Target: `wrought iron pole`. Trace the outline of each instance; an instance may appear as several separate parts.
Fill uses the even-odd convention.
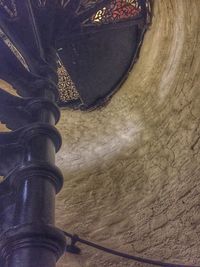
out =
[[[6,157],[9,158],[9,154],[18,149],[20,150],[19,162],[7,177],[9,185],[12,189],[15,202],[13,212],[13,216],[8,229],[2,233],[0,239],[1,251],[1,255],[3,259],[3,267],[55,267],[58,259],[64,251],[65,245],[65,239],[61,231],[55,228],[55,217],[54,213],[55,207],[55,196],[62,186],[62,175],[55,166],[55,152],[59,149],[61,142],[60,136],[54,127],[54,125],[58,119],[58,110],[55,104],[55,97],[53,92],[48,89],[43,89],[40,97],[32,99],[31,103],[29,103],[29,110],[33,109],[38,114],[34,114],[36,118],[34,123],[30,123],[9,135],[7,134],[7,141],[5,134],[1,134],[0,140]],[[10,161],[9,165],[14,165]],[[12,146],[12,149],[7,149]]]
[[[55,154],[61,146],[61,138],[55,127],[60,115],[56,102],[58,96],[57,83],[57,66],[56,49],[53,43],[51,33],[54,29],[46,27],[54,18],[43,13],[44,9],[35,2],[28,0],[14,1],[10,4],[6,1],[1,3],[0,26],[6,38],[0,40],[0,78],[5,80],[11,84],[22,98],[16,97],[0,89],[0,120],[5,123],[13,132],[0,133],[0,175],[4,176],[4,181],[0,185],[0,197],[4,205],[0,205],[1,226],[0,239],[0,259],[2,267],[55,267],[57,261],[65,250],[66,242],[63,232],[55,227],[55,196],[62,189],[63,178],[61,173],[55,165]],[[51,14],[52,7],[47,7],[46,14]],[[16,57],[16,51],[21,52],[22,58]],[[47,32],[42,32],[45,26]],[[27,69],[23,63],[27,63]]]
[[[0,185],[0,198],[1,202],[0,207],[0,262],[2,267],[55,267],[57,261],[65,250],[66,242],[63,232],[55,227],[55,195],[62,189],[63,178],[61,173],[55,165],[55,154],[59,149],[61,145],[61,138],[55,126],[59,119],[60,113],[56,104],[57,90],[56,84],[57,80],[55,51],[50,55],[51,59],[51,64],[42,62],[42,64],[34,66],[40,75],[34,74],[25,70],[4,43],[0,40],[0,58],[2,65],[0,68],[0,76],[12,84],[23,98],[16,97],[0,89],[0,120],[5,123],[13,132],[0,133],[0,175],[4,176],[4,180]]]

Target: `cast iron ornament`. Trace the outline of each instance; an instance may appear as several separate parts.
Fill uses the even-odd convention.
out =
[[[60,107],[65,107],[84,110],[87,109],[93,109],[106,103],[118,89],[127,77],[133,65],[137,59],[144,34],[150,22],[151,0],[48,0],[44,1],[40,0],[34,1],[28,0],[24,2],[19,0],[0,0],[1,16],[1,25],[2,29],[11,42],[21,54],[21,60],[29,69],[33,75],[45,76],[50,70],[45,63],[51,63],[53,69],[57,68],[59,76],[59,97],[57,102]],[[52,47],[56,48],[57,66],[53,66],[49,56],[52,52]],[[37,33],[34,29],[35,24],[37,24]],[[10,82],[11,77],[5,79]],[[30,19],[32,14],[35,19]],[[31,2],[29,6],[25,3]],[[33,39],[34,35],[39,37]],[[15,86],[17,90],[24,90],[18,88]],[[29,16],[23,15],[29,13]]]

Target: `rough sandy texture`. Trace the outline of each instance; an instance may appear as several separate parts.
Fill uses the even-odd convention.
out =
[[[57,157],[57,162],[64,174],[65,180],[64,188],[57,198],[57,225],[68,231],[75,232],[81,236],[113,248],[135,254],[168,261],[200,264],[200,156],[199,152],[200,144],[200,11],[200,0],[155,0],[153,23],[146,35],[139,59],[127,81],[106,108],[90,113],[82,113],[78,111],[63,111],[59,127],[63,137],[63,147]],[[67,255],[59,262],[58,267],[119,267],[146,266],[115,257],[82,246],[82,256]]]
[[[139,60],[122,88],[105,108],[93,112],[63,111],[61,120],[58,127],[63,137],[63,146],[57,157],[57,164],[62,170],[65,177],[64,188],[57,198],[57,225],[67,231],[76,233],[83,237],[100,243],[107,246],[133,254],[177,263],[200,264],[200,138],[200,4],[200,0],[156,0],[152,26],[145,36]],[[122,267],[147,266],[108,255],[80,245],[83,249],[81,256],[65,255],[60,261],[57,267]]]

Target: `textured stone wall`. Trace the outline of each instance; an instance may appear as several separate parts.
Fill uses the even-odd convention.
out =
[[[107,106],[94,112],[63,111],[59,128],[63,136],[63,147],[57,158],[57,162],[65,175],[65,183],[64,188],[57,198],[57,225],[68,231],[76,233],[83,237],[113,248],[137,255],[179,263],[200,264],[200,156],[199,152],[200,144],[200,19],[200,0],[155,0],[153,23],[146,35],[139,59],[128,79],[121,89]],[[57,267],[118,267],[147,266],[112,256],[81,246],[82,252],[81,256],[65,255]]]

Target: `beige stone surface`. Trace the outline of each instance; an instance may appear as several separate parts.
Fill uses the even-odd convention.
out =
[[[121,89],[107,106],[95,112],[63,111],[61,120],[58,126],[63,136],[63,146],[57,157],[57,163],[62,170],[65,177],[64,187],[57,199],[57,225],[68,231],[76,233],[83,237],[100,243],[104,245],[133,254],[177,263],[200,264],[200,156],[199,152],[200,144],[200,15],[200,0],[155,0],[153,23],[146,35],[139,59],[128,79]],[[65,255],[59,263],[57,267],[119,267],[146,266],[134,262],[111,256],[81,245],[82,251],[81,256]]]

